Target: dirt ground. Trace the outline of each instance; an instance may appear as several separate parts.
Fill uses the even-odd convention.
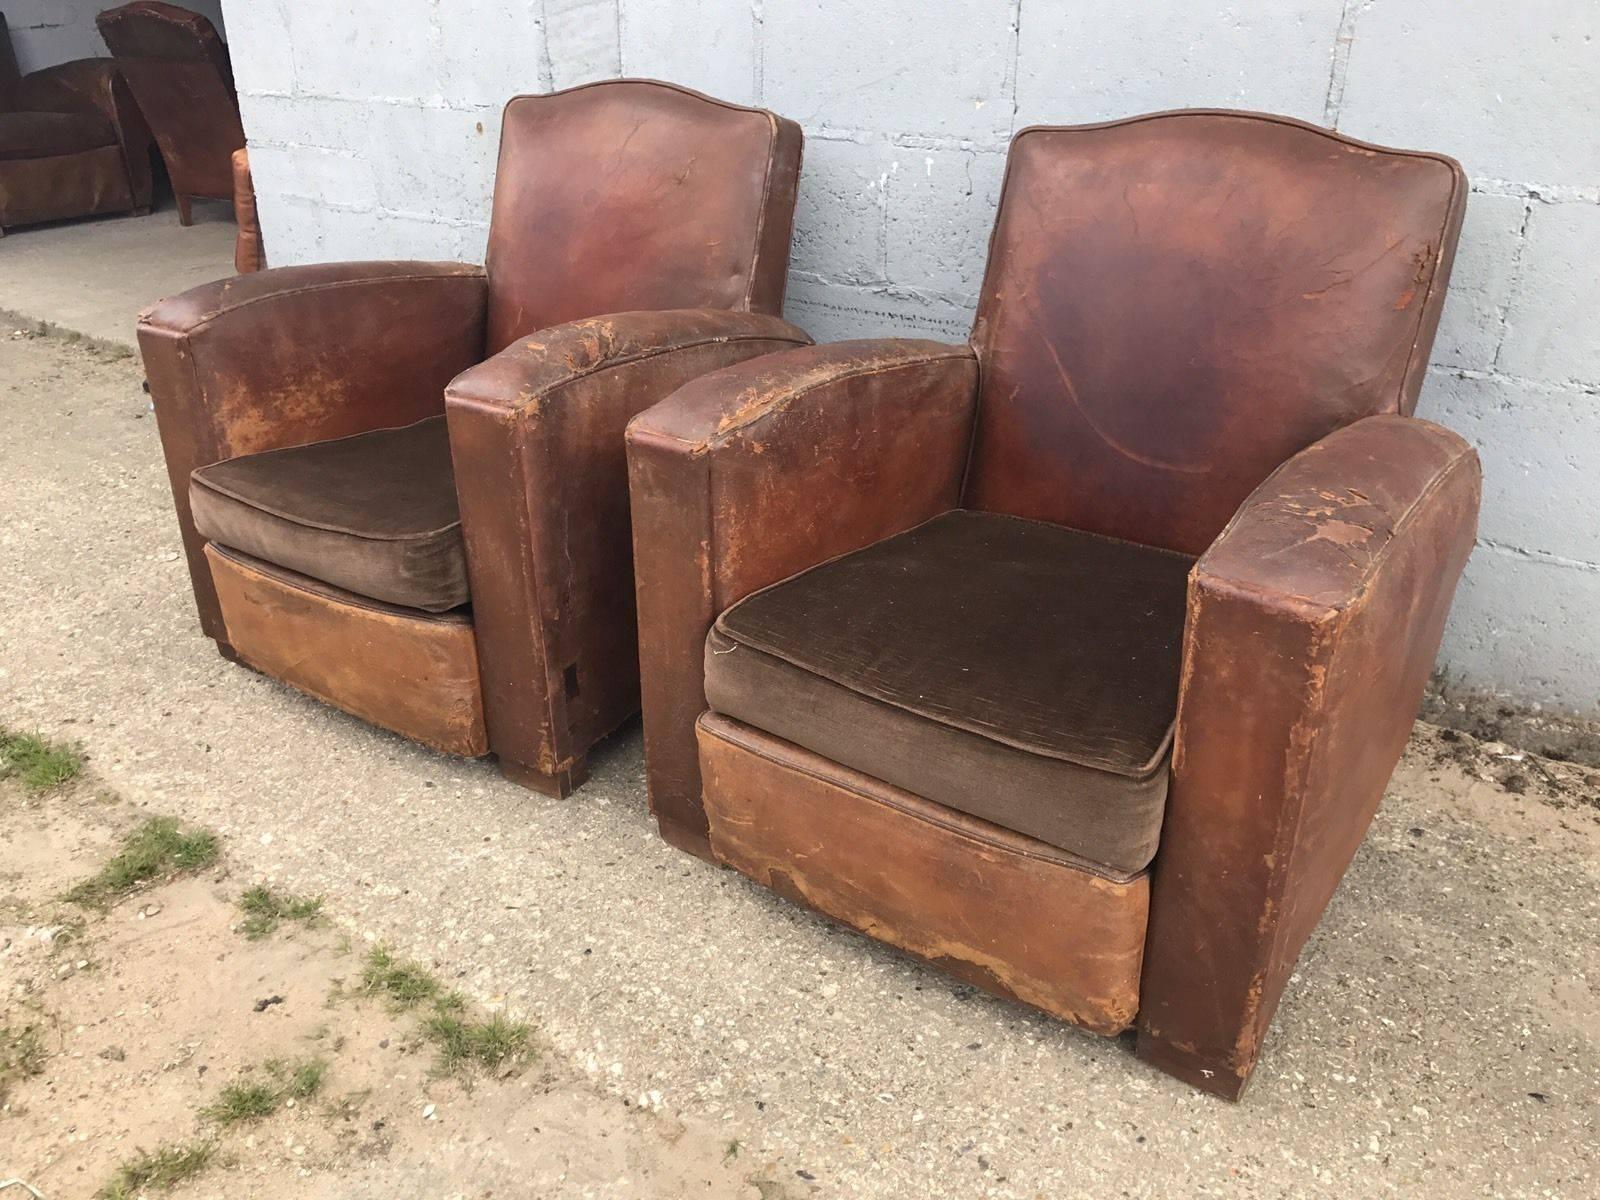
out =
[[[25,1167],[56,1180],[46,1197],[90,1195],[129,1144],[196,1132],[195,1111],[240,1064],[287,1052],[325,1023],[346,1036],[329,1072],[329,1095],[372,1089],[349,1132],[319,1108],[272,1116],[249,1147],[237,1133],[193,1195],[252,1195],[257,1169],[276,1171],[277,1195],[517,1196],[756,1195],[899,1197],[1589,1197],[1600,1174],[1600,768],[1518,749],[1506,722],[1463,733],[1420,724],[1373,828],[1295,973],[1245,1103],[1220,1104],[1142,1066],[1125,1040],[1102,1040],[981,994],[662,845],[647,818],[637,728],[601,748],[589,783],[568,802],[545,800],[504,782],[491,765],[441,758],[222,661],[196,629],[164,471],[137,364],[40,337],[0,340],[0,724],[80,744],[98,786],[124,798],[104,808],[81,793],[24,808],[0,796],[0,868],[6,892],[41,906],[61,881],[88,871],[136,814],[164,813],[215,829],[225,846],[224,869],[168,888],[141,922],[131,900],[90,932],[92,970],[27,933],[52,916],[9,914],[3,990],[36,979],[65,1037],[52,1070],[17,1090],[27,1114],[0,1113],[0,1179]],[[332,979],[350,973],[353,955],[376,939],[426,963],[483,1009],[503,1008],[532,1022],[544,1054],[527,1073],[464,1093],[427,1075],[428,1054],[381,1047],[384,1012],[325,1000]],[[232,932],[238,891],[256,881],[326,898],[327,928],[251,944]],[[171,974],[123,977],[166,954]],[[276,992],[286,1001],[255,1015],[253,1002]]]
[[[251,1200],[282,1198],[596,1196],[768,1200],[785,1195],[777,1163],[756,1163],[735,1144],[601,1092],[536,1044],[531,1062],[487,1080],[439,1074],[412,1015],[398,1013],[356,988],[363,950],[329,922],[284,926],[257,941],[244,936],[237,899],[249,880],[229,853],[219,868],[138,891],[102,915],[57,897],[97,869],[142,814],[89,781],[32,799],[17,784],[0,782],[0,841],[7,854],[0,880],[0,1027],[42,1029],[43,1061],[0,1101],[0,1178],[19,1177],[50,1199],[91,1196],[139,1151],[199,1140],[217,1145],[215,1164],[169,1195]],[[229,1082],[259,1076],[263,1061],[325,1061],[329,1073],[316,1096],[224,1130],[201,1115]]]

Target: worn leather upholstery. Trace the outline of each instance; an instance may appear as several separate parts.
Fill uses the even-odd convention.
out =
[[[235,244],[235,271],[241,275],[264,269],[266,261],[253,181],[247,149],[242,147],[231,156],[234,213],[238,232]]]
[[[1374,147],[1284,117],[1199,110],[1091,126],[1023,131],[1014,142],[970,349],[893,340],[796,350],[704,377],[633,423],[630,444],[651,801],[664,837],[996,991],[1105,1032],[1138,1017],[1140,1055],[1201,1087],[1235,1099],[1242,1091],[1293,963],[1363,835],[1407,736],[1475,530],[1479,466],[1460,437],[1410,416],[1437,324],[1467,195],[1460,167],[1447,157]],[[1120,955],[1129,922],[1143,919],[1127,896],[1081,886],[1087,868],[1007,812],[1029,781],[1000,767],[952,798],[940,769],[963,765],[957,748],[926,764],[867,743],[887,727],[792,674],[729,686],[737,639],[706,633],[761,587],[828,628],[780,639],[813,677],[829,670],[859,694],[890,679],[903,711],[957,698],[968,726],[1039,704],[1038,666],[1011,646],[981,645],[987,617],[957,618],[981,595],[1003,609],[1016,583],[944,581],[951,629],[930,634],[921,595],[872,629],[904,659],[880,659],[866,645],[846,564],[893,561],[881,540],[957,506],[1199,556],[1188,583],[1167,811],[1149,872],[1129,880],[1152,888],[1141,981],[1133,998],[1063,948],[1047,958],[1008,927],[1031,907],[1016,874],[1049,860],[1058,873],[1027,876],[1040,889],[1041,937],[1073,920],[1085,943]],[[1108,738],[1108,730],[1051,697],[1058,746]],[[1039,606],[1047,631],[1073,636],[1055,597]],[[1171,603],[1172,582],[1150,582],[1152,611]],[[871,773],[920,772],[916,792]],[[933,655],[968,638],[965,663]],[[822,704],[839,727],[823,726],[801,706]],[[961,887],[978,898],[968,909],[944,901]]]
[[[800,154],[797,125],[654,81],[620,80],[510,102],[504,126],[486,270],[461,264],[365,263],[270,269],[205,286],[155,305],[141,320],[140,336],[203,627],[228,656],[242,653],[229,639],[238,628],[261,640],[272,623],[257,610],[227,617],[215,591],[206,538],[190,508],[190,473],[229,458],[405,425],[445,413],[471,605],[472,655],[414,609],[416,636],[438,642],[444,677],[482,683],[481,731],[452,693],[440,712],[407,710],[398,692],[429,684],[390,672],[391,718],[385,718],[370,681],[384,669],[352,648],[341,668],[293,683],[375,721],[442,746],[488,746],[512,778],[563,795],[582,779],[587,748],[638,710],[639,692],[623,430],[628,419],[697,375],[811,339],[779,318]],[[373,628],[309,554],[296,570],[319,584],[292,607],[324,630]],[[234,603],[272,606],[285,583],[229,568]],[[242,655],[283,678],[292,660],[280,646]],[[369,560],[354,592],[384,590]],[[352,481],[349,492],[377,504],[377,490]],[[385,613],[385,638],[400,617]],[[372,527],[347,516],[342,528]]]
[[[195,469],[189,490],[196,529],[209,540],[357,594],[396,605],[438,613],[465,604],[470,598],[445,418],[438,415],[401,428],[381,430],[233,458]]]
[[[17,69],[4,19],[0,13],[0,235],[8,227],[64,218],[137,211],[151,204],[150,135],[143,118],[115,64],[110,59],[81,59],[23,75]]]
[[[754,593],[719,616],[705,647],[708,707],[885,782],[1054,846],[1125,876],[1141,870],[1155,853],[1167,787],[1167,764],[1176,709],[1188,556],[1007,516],[956,511]]]
[[[191,223],[191,198],[233,199],[231,154],[245,142],[228,51],[212,24],[205,16],[161,0],[137,0],[100,13],[95,22],[150,125],[163,157],[184,225]]]

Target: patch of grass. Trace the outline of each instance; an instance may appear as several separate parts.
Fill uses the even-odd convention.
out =
[[[476,1070],[492,1073],[526,1059],[532,1053],[532,1029],[525,1023],[512,1021],[498,1013],[484,1020],[475,1020],[464,1017],[458,1011],[437,1010],[423,1024],[423,1035],[436,1045],[438,1056],[435,1069],[438,1073],[460,1075]]]
[[[319,1058],[292,1062],[273,1058],[261,1066],[268,1079],[262,1079],[249,1072],[241,1079],[225,1086],[215,1102],[201,1110],[200,1115],[224,1128],[270,1116],[287,1100],[302,1101],[310,1098],[321,1090],[328,1071],[328,1064]]]
[[[366,994],[382,996],[394,1011],[409,1011],[426,1002],[451,1010],[459,1008],[462,1002],[459,996],[446,991],[436,977],[418,962],[397,958],[383,946],[375,946],[368,952],[361,975],[361,987]]]
[[[209,1166],[216,1154],[216,1146],[209,1142],[198,1141],[185,1144],[171,1144],[158,1147],[155,1151],[145,1152],[119,1167],[116,1174],[96,1195],[98,1200],[131,1200],[150,1190],[166,1191],[199,1174]]]
[[[4,1100],[16,1081],[41,1074],[49,1054],[41,1027],[32,1023],[18,1027],[0,1026],[0,1101]]]
[[[158,817],[149,820],[125,840],[122,849],[95,875],[72,888],[64,897],[70,902],[103,909],[146,882],[168,879],[180,874],[202,869],[214,863],[220,850],[215,835],[205,830],[183,831],[174,818]]]
[[[280,893],[262,884],[246,889],[239,899],[239,906],[246,916],[241,928],[249,940],[257,940],[271,934],[283,921],[294,921],[310,924],[321,916],[322,897],[299,897],[286,893]]]
[[[76,777],[81,771],[83,763],[82,755],[73,748],[50,742],[36,735],[15,733],[0,729],[0,778],[15,776],[27,791],[37,794],[56,788]]]

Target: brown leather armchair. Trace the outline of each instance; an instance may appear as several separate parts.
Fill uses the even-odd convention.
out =
[[[234,190],[231,156],[245,141],[228,51],[211,22],[203,15],[160,0],[134,0],[126,5],[99,13],[95,22],[124,75],[155,136],[170,178],[182,225],[192,224],[192,198],[233,200]]]
[[[563,796],[583,779],[588,748],[639,708],[624,434],[625,421],[696,375],[810,339],[780,318],[801,149],[800,128],[765,111],[726,104],[664,83],[619,80],[513,100],[506,106],[485,269],[458,263],[337,263],[269,269],[209,284],[155,305],[138,329],[203,629],[232,657],[359,716],[454,755],[498,754],[504,773],[527,786]]]
[[[8,227],[74,217],[147,211],[151,203],[150,133],[113,60],[90,58],[64,63],[24,75],[18,70],[4,16],[0,13],[0,237]]]
[[[1026,129],[1014,141],[971,344],[876,339],[785,351],[699,378],[628,427],[650,801],[664,838],[983,987],[1109,1036],[1137,1023],[1140,1055],[1206,1091],[1238,1097],[1291,969],[1366,830],[1415,717],[1457,579],[1474,541],[1480,468],[1457,435],[1411,416],[1438,320],[1467,190],[1453,159],[1370,146],[1288,118],[1189,110],[1083,127]]]

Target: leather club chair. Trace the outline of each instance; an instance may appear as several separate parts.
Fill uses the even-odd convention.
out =
[[[225,654],[369,721],[455,755],[495,754],[510,779],[561,796],[583,781],[588,748],[639,709],[624,424],[700,373],[810,340],[780,318],[802,141],[795,123],[658,82],[614,81],[512,100],[505,111],[485,269],[460,263],[364,262],[281,267],[233,277],[160,302],[142,317],[138,330],[203,630]]]
[[[1297,121],[1242,112],[1184,111],[1080,127],[1026,129],[1015,138],[970,344],[875,339],[789,350],[701,377],[632,422],[628,431],[650,800],[664,838],[985,988],[1109,1036],[1137,1023],[1139,1054],[1165,1070],[1226,1098],[1241,1094],[1290,971],[1365,832],[1412,725],[1460,571],[1474,542],[1480,467],[1456,434],[1411,416],[1440,314],[1467,190],[1453,159],[1370,146]]]
[[[96,25],[123,72],[152,130],[170,178],[182,226],[192,224],[192,198],[233,201],[232,152],[246,144],[228,51],[211,22],[203,15],[160,0],[135,0],[97,15]]]
[[[17,66],[4,15],[0,13],[0,237],[7,228],[51,220],[117,213],[144,213],[151,206],[150,132],[114,61],[104,58],[79,59],[22,75]]]

